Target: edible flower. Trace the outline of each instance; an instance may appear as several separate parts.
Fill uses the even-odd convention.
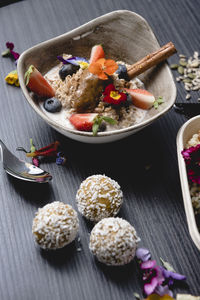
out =
[[[150,260],[150,253],[148,249],[142,248],[138,248],[136,252],[136,257],[138,258],[140,265],[141,270],[143,271],[144,291],[147,296],[150,296],[146,299],[156,299],[154,300],[161,299],[174,299],[172,298],[161,298],[167,295],[170,297],[173,297],[173,294],[170,288],[173,284],[175,280],[185,280],[186,278],[185,276],[180,274],[176,273],[170,264],[166,262],[161,259],[163,266],[158,266],[155,260]],[[158,295],[154,297],[153,296],[154,294]],[[149,297],[152,295],[153,298]]]
[[[114,125],[118,122],[117,121],[110,117],[106,116],[102,116],[98,115],[93,121],[92,132],[93,132],[93,136],[96,136],[99,129],[102,124],[103,120],[104,121],[112,125]]]
[[[101,58],[95,62],[90,64],[89,66],[89,70],[92,74],[97,75],[99,79],[106,80],[108,79],[108,75],[113,75],[118,68],[118,67],[117,63],[113,60],[109,59]]]
[[[127,99],[127,95],[123,92],[119,92],[115,87],[113,84],[109,84],[105,89],[104,93],[103,91],[104,99],[103,97],[103,102],[106,102],[112,104],[118,105],[126,101]]]
[[[4,53],[3,51],[1,55],[4,57],[11,56],[13,57],[15,61],[19,58],[20,54],[14,51],[13,52],[14,46],[15,45],[11,42],[7,42],[6,44],[7,50],[4,51]]]
[[[138,260],[139,258],[139,260],[144,262],[149,260],[151,257],[150,251],[148,249],[140,247],[140,249],[139,247],[136,251],[136,256]]]
[[[57,56],[57,59],[60,60],[63,64],[67,64],[69,63],[74,65],[79,66],[83,69],[84,69],[88,68],[89,64],[88,60],[84,59],[86,58],[80,57],[76,57],[76,56],[68,58],[69,59],[65,59],[61,56]]]
[[[57,156],[57,154],[58,146],[61,144],[57,141],[53,143],[51,143],[51,144],[47,146],[34,151],[35,152],[32,152],[26,153],[26,156],[29,157],[36,157],[41,156],[50,157]]]
[[[30,139],[30,152],[33,153],[36,151],[35,144],[34,146],[33,141],[31,137]],[[39,163],[40,163],[38,158],[36,157],[32,157],[32,161],[33,165],[36,165],[34,166],[39,167]]]
[[[200,184],[200,144],[191,147],[187,149],[184,149],[181,153],[184,159],[185,160],[188,177],[189,180],[194,183]]]
[[[17,70],[14,70],[10,72],[5,78],[5,80],[8,84],[17,86],[18,88],[19,86],[19,81],[18,77]]]
[[[66,158],[62,152],[58,152],[57,154],[56,163],[58,165],[64,165],[66,162]]]

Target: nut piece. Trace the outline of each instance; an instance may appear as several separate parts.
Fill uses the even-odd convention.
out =
[[[118,183],[110,178],[104,175],[94,175],[89,177],[81,183],[80,187],[76,195],[76,199],[79,212],[89,220],[98,222],[100,220],[106,217],[115,216],[119,211],[123,201],[123,194]]]
[[[108,265],[118,266],[126,264],[130,262],[134,257],[136,252],[137,244],[140,239],[137,236],[136,232],[134,228],[130,223],[123,219],[119,218],[105,218],[95,225],[91,233],[89,247],[92,253],[96,256],[99,261]]]
[[[41,248],[46,249],[56,249],[61,248],[72,242],[75,238],[77,234],[79,225],[76,211],[69,205],[58,201],[56,201],[46,205],[42,208],[39,208],[33,221],[32,230],[35,240]]]

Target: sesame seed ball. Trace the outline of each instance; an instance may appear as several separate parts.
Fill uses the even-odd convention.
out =
[[[119,211],[123,201],[123,194],[119,185],[116,181],[104,175],[94,175],[87,178],[82,182],[78,191],[77,190],[76,199],[79,212],[89,220],[97,222],[103,218],[115,216]]]
[[[79,225],[78,220],[77,213],[70,205],[57,201],[51,203],[46,205],[42,208],[39,208],[33,221],[32,230],[35,240],[41,248],[46,249],[51,249],[55,250],[56,249],[61,248],[72,242],[75,238],[77,234]]]
[[[89,247],[92,253],[96,256],[99,261],[108,265],[118,266],[126,264],[130,262],[134,257],[136,252],[137,244],[140,239],[137,236],[136,232],[134,228],[130,223],[125,220],[121,218],[117,218],[109,217],[111,218],[106,218],[102,220],[96,224],[91,232],[90,239]]]

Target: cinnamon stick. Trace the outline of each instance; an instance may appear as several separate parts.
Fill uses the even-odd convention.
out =
[[[156,65],[165,60],[172,55],[177,52],[177,51],[173,43],[171,42],[168,43],[156,51],[146,56],[139,61],[127,68],[127,72],[130,79],[131,79],[142,73],[148,69]]]

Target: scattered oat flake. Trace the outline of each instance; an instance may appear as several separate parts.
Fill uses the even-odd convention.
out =
[[[200,300],[200,296],[194,296],[187,294],[177,294],[176,300]]]
[[[188,93],[185,98],[187,99],[185,100],[189,100],[191,97],[192,96]]]

